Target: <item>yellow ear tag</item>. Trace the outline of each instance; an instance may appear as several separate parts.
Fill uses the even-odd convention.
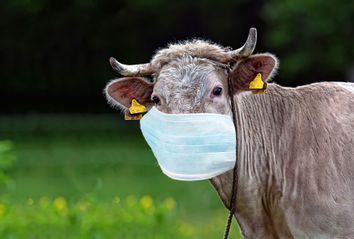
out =
[[[125,112],[125,120],[140,120],[142,117],[142,113],[138,114],[133,114],[135,115],[130,114],[128,110]]]
[[[132,99],[131,106],[130,105],[129,110],[130,114],[134,115],[135,114],[139,114],[147,112],[147,110],[145,106],[138,103],[136,99]]]
[[[254,79],[254,80],[251,81],[249,85],[249,89],[253,90],[252,93],[255,94],[263,94],[267,93],[267,83],[263,82],[261,73],[258,73]]]
[[[142,113],[148,112],[145,106],[138,103],[139,102],[135,99],[132,99],[131,105],[128,110],[125,111],[125,120],[140,120],[142,117]]]
[[[254,90],[262,90],[264,86],[264,82],[263,82],[261,73],[258,73],[254,79],[254,80],[251,81],[249,85],[249,89]]]

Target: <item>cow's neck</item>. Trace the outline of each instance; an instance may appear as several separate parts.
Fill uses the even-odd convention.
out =
[[[294,117],[288,117],[284,118],[284,114],[295,114],[294,109],[298,108],[290,102],[288,97],[284,97],[286,89],[274,84],[269,84],[268,93],[264,95],[240,94],[235,98],[236,105],[240,110],[240,122],[237,122],[237,126],[241,129],[236,139],[242,143],[238,153],[238,180],[237,209],[236,216],[239,222],[248,220],[239,220],[239,217],[247,217],[247,214],[255,215],[260,214],[258,220],[261,221],[264,216],[260,211],[265,210],[268,215],[272,213],[268,207],[272,206],[272,200],[277,197],[278,188],[282,180],[282,175],[281,170],[283,166],[281,160],[277,156],[282,147],[279,138],[291,133],[292,128],[285,126],[290,123],[285,121]],[[230,202],[232,185],[232,169],[224,174],[210,180],[227,208]]]

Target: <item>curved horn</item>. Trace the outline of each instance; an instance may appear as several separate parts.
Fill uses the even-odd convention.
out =
[[[110,57],[109,61],[113,69],[123,76],[145,76],[150,75],[154,73],[154,71],[149,63],[144,64],[128,65],[123,64],[117,61],[115,58],[111,57]]]
[[[250,28],[249,32],[248,37],[245,43],[241,48],[234,50],[230,52],[232,60],[233,59],[238,59],[244,57],[250,56],[253,52],[255,48],[257,40],[257,32],[256,28]]]

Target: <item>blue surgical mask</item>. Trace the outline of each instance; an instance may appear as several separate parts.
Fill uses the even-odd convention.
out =
[[[154,154],[162,171],[168,176],[173,179],[187,181],[192,181],[208,179],[219,175],[229,170],[233,169],[236,159],[236,136],[233,122],[231,117],[227,115],[207,113],[183,114],[167,114],[160,111],[153,107],[140,121],[140,126],[143,134]]]

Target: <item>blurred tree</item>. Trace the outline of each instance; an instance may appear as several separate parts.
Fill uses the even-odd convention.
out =
[[[0,101],[5,101],[1,108],[2,112],[26,112],[30,111],[43,112],[100,112],[109,110],[101,91],[109,79],[116,76],[108,63],[108,57],[114,56],[129,64],[149,61],[156,48],[165,46],[168,42],[199,37],[210,39],[225,45],[239,47],[243,42],[249,27],[254,26],[262,29],[259,17],[260,0],[252,1],[244,0],[240,1],[222,0],[216,2],[211,0],[182,1],[140,0],[66,0],[60,1],[38,0],[9,0],[0,2],[0,80]]]
[[[275,52],[281,60],[280,76],[276,79],[286,85],[297,85],[314,81],[333,80],[344,80],[344,75],[353,64],[353,23],[352,19],[354,1],[344,0],[337,4],[330,1],[312,0],[271,0],[266,3],[260,0],[219,0],[173,1],[151,0],[66,0],[59,1],[38,0],[0,0],[0,102],[7,102],[1,105],[1,113],[36,112],[104,112],[109,110],[101,91],[109,79],[118,76],[110,69],[108,58],[113,55],[121,61],[129,64],[149,61],[154,51],[170,42],[198,37],[212,40],[223,45],[238,48],[244,41],[250,26],[258,27],[259,40],[256,51],[268,51]]]
[[[354,65],[354,50],[353,46],[354,34],[354,23],[353,19],[354,11],[354,2],[351,0],[343,0],[339,2],[316,0],[271,0],[266,3],[263,13],[263,18],[267,24],[266,45],[279,56],[281,62],[280,75],[283,82],[292,86],[319,81],[344,81],[350,70]]]

